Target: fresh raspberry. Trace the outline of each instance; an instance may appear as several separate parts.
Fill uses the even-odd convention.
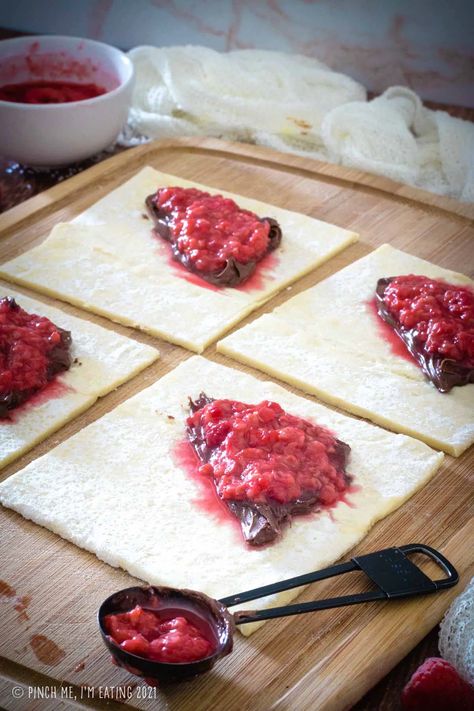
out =
[[[455,668],[448,662],[441,658],[433,657],[427,659],[415,672],[405,687],[402,693],[402,706],[405,711],[474,711],[474,688],[461,678]]]

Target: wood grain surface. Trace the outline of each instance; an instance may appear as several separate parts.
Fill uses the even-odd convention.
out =
[[[174,711],[265,711],[348,710],[435,626],[452,600],[473,576],[472,450],[457,459],[447,456],[444,465],[429,483],[397,511],[376,525],[354,552],[365,552],[392,545],[421,541],[438,548],[450,558],[461,574],[460,586],[438,595],[396,603],[378,603],[269,622],[247,640],[237,636],[234,652],[206,676],[178,686],[150,691],[151,699],[141,698],[148,688],[126,672],[113,666],[96,629],[95,615],[100,602],[113,591],[134,583],[129,575],[107,565],[50,532],[3,508],[0,512],[0,697],[0,706],[13,711],[39,711],[62,708],[156,709]],[[0,262],[13,257],[45,238],[55,223],[70,219],[146,165],[215,187],[273,203],[359,232],[361,240],[284,291],[241,323],[246,323],[386,242],[445,267],[472,275],[474,264],[474,207],[356,171],[251,146],[208,139],[181,139],[150,143],[118,155],[29,200],[0,217]],[[192,353],[26,289],[17,288],[27,294],[160,349],[163,358],[107,396],[1,472],[4,479],[175,367]],[[362,580],[356,575],[311,586],[300,597],[301,601],[361,590]],[[57,699],[28,699],[30,684],[55,686]],[[206,357],[263,378],[261,374],[216,353],[214,345],[204,353]],[[14,687],[24,688],[24,697],[15,700],[11,694]],[[61,693],[75,695],[75,700],[61,699]],[[8,283],[0,282],[3,291],[8,292]]]

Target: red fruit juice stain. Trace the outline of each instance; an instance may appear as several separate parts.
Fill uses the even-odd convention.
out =
[[[0,596],[3,596],[9,598],[14,597],[16,593],[15,589],[12,588],[9,584],[2,580],[0,580]]]
[[[274,279],[273,269],[278,263],[278,259],[274,253],[267,254],[257,265],[256,269],[250,277],[244,282],[234,287],[220,287],[212,284],[201,278],[196,274],[189,271],[182,265],[171,257],[168,249],[168,265],[171,266],[175,274],[186,281],[195,285],[215,292],[219,292],[225,297],[227,290],[233,290],[250,293],[262,290],[266,285],[267,281]]]
[[[174,447],[172,454],[175,464],[182,469],[197,483],[200,490],[199,495],[193,501],[201,510],[221,523],[233,526],[236,537],[242,542],[242,534],[239,520],[232,514],[217,493],[212,479],[199,473],[198,469],[202,464],[194,449],[188,440],[183,440]],[[352,483],[343,491],[338,493],[336,500],[330,504],[320,504],[313,510],[303,514],[298,514],[297,519],[313,519],[326,511],[334,522],[333,510],[342,502],[352,509],[357,507],[350,499],[350,495],[361,491],[360,485]],[[245,546],[249,552],[262,550],[273,545],[276,541],[271,541],[270,543],[258,546]]]
[[[69,393],[75,392],[74,388],[70,387],[59,380],[54,379],[46,384],[44,388],[36,393],[26,402],[10,411],[7,417],[0,418],[0,426],[13,424],[19,421],[23,415],[32,409],[39,406],[50,400],[60,398]]]
[[[196,286],[217,292],[221,292],[225,295],[223,288],[212,284],[202,279],[196,274],[187,271],[185,267],[179,265],[179,270],[176,270],[176,275],[188,282]]]
[[[40,80],[54,78],[59,81],[64,81],[91,82],[100,70],[100,66],[89,58],[79,60],[64,51],[58,52],[50,52],[38,53],[35,51],[27,55],[23,60],[32,78],[34,77]],[[119,83],[118,78],[106,72],[101,72],[101,77],[108,79],[112,84],[108,86],[108,90],[116,87]]]
[[[268,281],[272,281],[275,279],[274,270],[279,263],[279,259],[276,252],[268,252],[258,263],[254,272],[246,281],[234,288],[238,291],[249,292],[261,291],[266,286]]]
[[[336,501],[329,505],[322,506],[320,509],[313,512],[309,512],[306,516],[313,517],[317,514],[326,511],[333,522],[336,522],[336,518],[334,514],[334,509],[337,508],[340,503],[342,503],[353,509],[357,508],[356,504],[350,500],[349,496],[362,490],[361,485],[350,484],[346,490],[340,493]]]
[[[194,285],[216,292],[220,292],[225,296],[225,290],[221,287],[216,286],[202,279],[197,275],[187,269],[178,261],[173,258],[172,252],[168,244],[163,239],[155,229],[152,230],[152,235],[156,242],[157,253],[162,261],[163,259],[174,275]]]
[[[161,259],[165,260],[167,265],[172,271],[174,275],[196,286],[220,293],[222,296],[226,296],[229,292],[233,290],[250,293],[260,291],[266,286],[267,282],[275,279],[274,270],[278,264],[279,260],[275,252],[270,252],[259,261],[254,272],[247,280],[235,287],[227,287],[217,286],[208,282],[195,273],[188,270],[187,268],[174,258],[169,246],[154,228],[152,231],[153,236],[157,242],[157,251]]]
[[[18,620],[25,621],[29,620],[29,616],[27,612],[27,608],[28,608],[31,602],[31,595],[25,595],[19,598],[14,607],[18,614]]]
[[[348,498],[350,494],[359,493],[362,489],[361,485],[352,484],[345,490],[347,491],[342,492],[338,502],[335,503],[336,506],[339,501],[345,504],[349,507],[354,509],[357,506]]]
[[[401,357],[419,367],[418,363],[408,350],[404,343],[388,323],[385,322],[378,314],[375,296],[373,299],[366,301],[366,305],[370,314],[372,315],[373,319],[380,337],[388,343],[393,354]]]
[[[82,43],[77,44],[73,55],[66,51],[51,51],[42,48],[39,42],[33,42],[21,54],[5,57],[0,66],[0,86],[7,89],[7,96],[2,96],[2,100],[32,103],[54,103],[87,99],[111,91],[120,85],[120,80],[115,72],[111,72],[99,62],[87,56],[87,47]]]
[[[45,665],[54,666],[58,664],[61,660],[65,658],[66,654],[64,650],[60,648],[57,644],[43,635],[34,635],[30,640],[30,646],[37,659]]]
[[[173,449],[172,455],[175,462],[198,486],[199,490],[199,494],[192,502],[208,515],[220,523],[233,526],[236,535],[241,541],[241,531],[240,524],[220,498],[217,493],[212,479],[199,473],[198,468],[202,464],[190,442],[186,440],[182,440]]]

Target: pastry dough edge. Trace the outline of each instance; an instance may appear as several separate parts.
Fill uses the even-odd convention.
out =
[[[32,450],[35,446],[46,439],[55,432],[90,408],[99,397],[89,396],[84,395],[85,400],[81,403],[72,411],[60,420],[53,423],[44,431],[40,432],[35,438],[26,442],[18,448],[12,451],[4,457],[0,457],[0,482],[2,479],[2,475],[1,471],[4,467],[20,457],[27,452]]]
[[[70,296],[46,286],[3,271],[0,269],[0,276],[13,285],[17,284],[26,287],[39,294],[43,294],[52,298],[59,299],[62,304],[69,304],[81,309],[85,312],[84,317],[88,314],[94,314],[105,318],[113,323],[131,328],[148,334],[154,337],[159,338],[167,342],[180,346],[197,353],[201,353],[212,340],[201,346],[192,345],[187,341],[183,339],[172,339],[157,329],[144,327],[125,316],[121,317],[119,321],[117,316],[95,305],[74,296]],[[82,315],[77,318],[83,318]],[[219,334],[216,338],[220,338]]]
[[[46,439],[52,434],[57,431],[80,415],[92,406],[96,401],[117,389],[126,382],[131,380],[161,357],[157,348],[156,355],[150,353],[146,362],[139,363],[134,369],[110,385],[93,395],[75,391],[79,395],[85,398],[84,402],[80,404],[70,412],[66,413],[61,419],[54,422],[44,431],[38,434],[35,438],[30,440],[11,452],[3,458],[0,455],[0,471],[7,465],[35,447],[38,444]],[[67,386],[67,382],[60,380],[61,383]]]
[[[389,419],[355,404],[339,398],[332,394],[292,375],[287,375],[277,369],[234,349],[223,341],[219,341],[216,347],[217,351],[237,361],[254,368],[279,380],[295,387],[302,392],[318,397],[322,402],[341,409],[345,413],[349,413],[382,427],[391,432],[403,434],[409,436],[425,443],[429,446],[447,453],[455,457],[459,456],[470,446],[469,442],[462,444],[453,444],[439,440],[434,437],[430,437],[402,425],[394,426]]]
[[[118,316],[115,312],[111,312],[74,295],[70,295],[8,271],[4,271],[0,265],[0,277],[12,284],[26,287],[36,293],[42,294],[57,299],[62,303],[68,303],[81,309],[88,313],[95,314],[115,323],[141,331],[175,345],[180,346],[195,353],[200,354],[210,345],[227,335],[228,331],[238,324],[251,313],[257,310],[275,296],[291,285],[295,284],[303,277],[320,267],[349,246],[359,240],[359,236],[357,232],[347,231],[347,237],[339,244],[335,244],[333,248],[318,257],[316,261],[306,265],[297,274],[289,275],[274,288],[257,301],[251,301],[239,311],[225,325],[201,340],[192,342],[186,339],[171,335],[157,328],[142,325],[124,315]],[[8,264],[14,260],[10,260],[4,264]]]
[[[387,519],[394,513],[407,501],[419,491],[436,473],[442,464],[445,456],[443,452],[434,452],[436,456],[431,467],[426,473],[425,477],[419,481],[414,489],[404,496],[400,497],[397,503],[391,510],[389,514],[382,512],[380,516],[376,516],[369,522],[364,530],[353,544],[341,557],[334,561],[334,564],[348,559],[350,553],[366,536],[379,521]],[[268,605],[265,609],[282,606],[299,597],[302,592],[310,586],[306,585],[297,588],[298,592],[295,595],[295,589],[280,593],[279,599],[272,604]],[[246,637],[252,634],[260,627],[270,620],[265,620],[260,622],[250,623],[243,625],[238,628],[242,635]]]
[[[25,518],[53,533],[61,538],[94,556],[107,565],[122,570],[140,581],[145,582],[139,571],[134,570],[133,566],[123,566],[114,559],[103,557],[95,550],[88,547],[82,539],[79,543],[78,537],[74,535],[66,537],[60,526],[56,526],[37,514],[33,517],[29,515],[27,506],[21,505],[16,507],[3,501],[0,493],[0,500],[3,506],[14,511]],[[416,487],[405,495],[400,497],[388,515],[382,511],[380,515],[375,515],[360,534],[353,542],[350,548],[341,555],[334,563],[349,557],[349,553],[361,542],[372,528],[380,521],[387,518],[401,507],[404,503],[418,492],[434,475],[442,464],[445,455],[441,452],[437,452],[432,466],[426,473],[425,477],[417,483]],[[308,585],[278,593],[278,599],[264,609],[283,606],[298,598]],[[238,627],[238,631],[246,638],[251,635],[269,620],[263,620],[258,622],[250,623]]]

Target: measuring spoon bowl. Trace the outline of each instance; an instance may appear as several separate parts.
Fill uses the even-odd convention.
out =
[[[137,586],[124,589],[114,593],[103,602],[98,611],[98,622],[102,638],[115,663],[134,674],[156,682],[176,682],[194,677],[210,670],[218,659],[230,653],[233,647],[233,634],[235,627],[233,617],[222,603],[194,590],[152,586],[141,587]],[[214,644],[214,651],[206,657],[192,662],[179,662],[171,663],[158,661],[139,656],[121,648],[108,632],[104,620],[107,615],[128,612],[138,605],[148,611],[158,613],[170,619],[180,615],[185,616],[204,630]]]

